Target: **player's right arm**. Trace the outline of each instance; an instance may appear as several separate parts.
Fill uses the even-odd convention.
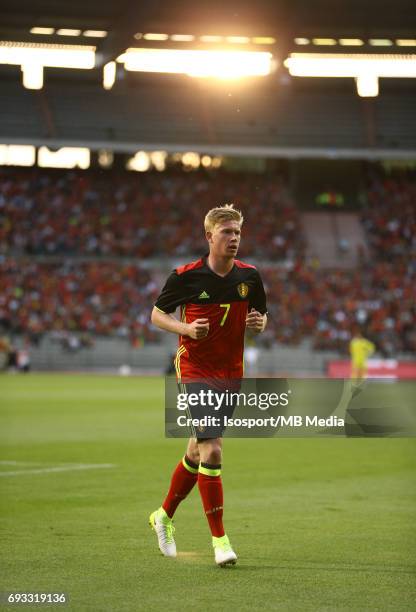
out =
[[[209,328],[209,322],[207,318],[194,320],[192,323],[187,323],[179,321],[173,314],[163,312],[155,306],[152,311],[151,320],[153,324],[163,330],[184,336],[189,336],[194,339],[199,339],[204,337],[208,334]]]
[[[173,314],[177,308],[187,302],[187,288],[182,275],[180,275],[174,270],[168,278],[156,302],[151,315],[151,320],[154,325],[166,331],[185,336],[189,336],[194,339],[199,339],[204,337],[208,334],[209,328],[209,323],[208,319],[197,319],[190,323],[186,323],[186,321],[179,321]]]

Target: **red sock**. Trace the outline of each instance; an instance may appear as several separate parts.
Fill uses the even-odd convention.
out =
[[[194,463],[185,455],[181,462],[176,467],[171,479],[170,487],[167,495],[162,505],[168,516],[172,518],[177,507],[183,499],[185,499],[196,483],[198,478],[198,465]]]
[[[198,479],[198,485],[203,505],[212,535],[216,537],[221,537],[225,534],[223,524],[223,492],[221,476],[221,465],[212,465],[205,463],[201,463],[199,468]]]

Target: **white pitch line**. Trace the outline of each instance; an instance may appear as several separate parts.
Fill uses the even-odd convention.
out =
[[[5,476],[12,476],[24,474],[31,474],[54,473],[70,471],[78,470],[99,469],[105,469],[117,467],[113,464],[73,464],[69,465],[56,467],[33,469],[2,472],[0,470],[0,477]]]
[[[0,465],[42,465],[42,463],[36,462],[16,461],[9,461],[3,460],[5,461],[0,461]]]

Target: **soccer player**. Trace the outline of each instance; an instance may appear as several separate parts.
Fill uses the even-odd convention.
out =
[[[179,335],[179,346],[175,361],[178,382],[182,388],[196,383],[191,381],[241,380],[243,373],[244,338],[246,329],[254,333],[264,332],[267,321],[266,297],[260,275],[255,267],[235,259],[239,247],[243,220],[241,213],[231,204],[211,209],[206,215],[204,225],[210,253],[196,261],[180,267],[171,273],[152,311],[152,323],[162,329]],[[172,518],[180,502],[184,500],[197,482],[211,534],[216,563],[221,566],[235,563],[237,558],[223,527],[223,490],[221,478],[222,448],[222,430],[209,433],[195,430],[187,445],[186,453],[173,472],[169,490],[161,507],[150,515],[149,522],[157,534],[160,551],[167,557],[176,557]],[[181,320],[176,319],[173,314],[178,306],[181,310]]]
[[[367,374],[367,359],[375,352],[375,345],[371,342],[363,337],[360,331],[357,331],[350,342],[349,348],[351,357],[351,377],[354,385],[358,386],[363,382]]]

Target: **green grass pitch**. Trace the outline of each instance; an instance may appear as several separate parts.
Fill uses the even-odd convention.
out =
[[[196,488],[179,508],[175,518],[178,559],[164,559],[158,552],[156,538],[147,525],[148,514],[160,505],[168,486],[171,472],[183,453],[185,441],[164,439],[163,379],[48,375],[0,376],[0,452],[1,546],[0,592],[67,592],[70,604],[48,608],[81,611],[244,610],[358,610],[415,610],[416,512],[416,439],[230,439],[225,441],[223,471],[226,529],[239,556],[238,566],[222,570],[214,565],[210,536]],[[110,468],[67,469],[69,465],[112,464]],[[10,611],[18,606],[0,606]]]

